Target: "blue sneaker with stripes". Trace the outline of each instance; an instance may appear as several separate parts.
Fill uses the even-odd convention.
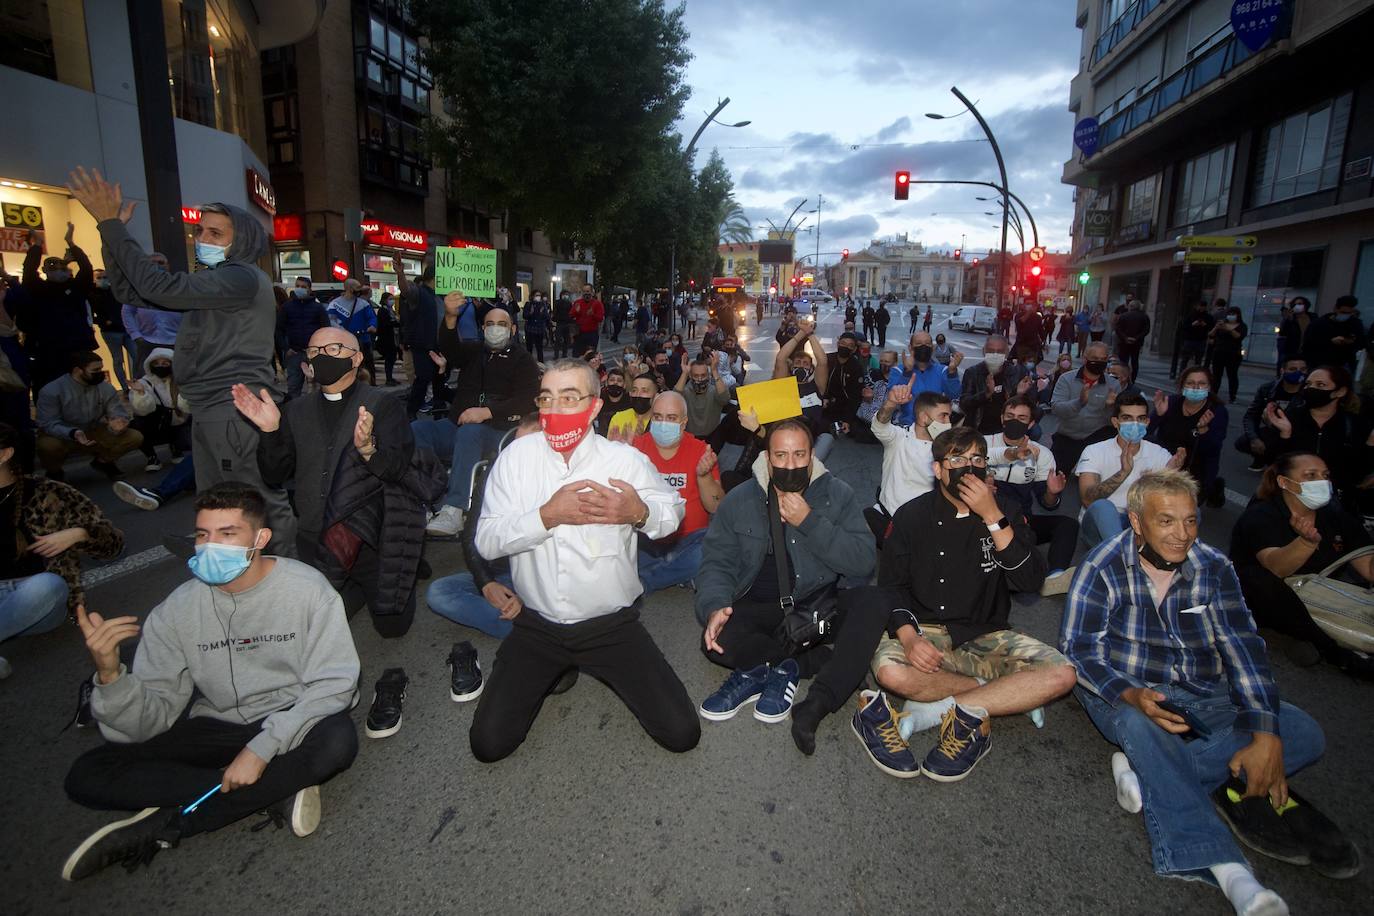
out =
[[[767,723],[777,723],[786,720],[790,715],[799,681],[799,667],[794,659],[789,658],[772,667],[769,671],[763,691],[755,706],[754,718]]]
[[[722,721],[730,719],[747,703],[756,702],[765,689],[769,673],[769,666],[765,664],[751,669],[737,669],[730,674],[720,688],[702,702],[699,711],[702,717],[712,721]]]

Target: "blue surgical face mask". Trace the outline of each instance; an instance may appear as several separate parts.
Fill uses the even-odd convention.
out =
[[[213,245],[197,241],[195,245],[195,257],[198,262],[212,268],[225,260],[226,252],[225,246]]]
[[[1187,387],[1182,390],[1182,394],[1185,399],[1192,402],[1198,402],[1206,400],[1210,393],[1209,388],[1199,388]]]
[[[656,444],[663,448],[673,447],[681,441],[683,429],[677,422],[657,421],[651,421],[649,431]]]
[[[197,545],[195,554],[187,562],[188,568],[199,579],[209,585],[220,586],[227,584],[240,576],[248,569],[252,562],[251,555],[256,548],[210,542]]]
[[[1282,380],[1289,385],[1297,385],[1302,383],[1306,377],[1306,373],[1301,370],[1296,370],[1283,373]]]
[[[1130,443],[1136,443],[1142,441],[1145,436],[1147,430],[1147,426],[1144,422],[1134,421],[1122,421],[1119,427],[1119,433],[1122,439]]]

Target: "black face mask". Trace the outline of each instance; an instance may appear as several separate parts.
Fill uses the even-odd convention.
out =
[[[927,363],[931,360],[934,351],[932,346],[926,345],[921,345],[913,348],[913,357],[917,363]]]
[[[650,411],[653,398],[648,397],[630,396],[630,404],[635,413],[642,415]]]
[[[810,467],[806,466],[795,468],[782,468],[770,465],[772,483],[776,489],[782,492],[800,493],[805,490],[809,483]]]
[[[85,380],[87,385],[94,386],[98,385],[106,380],[107,374],[103,369],[98,371],[85,374]]]
[[[172,374],[172,366],[150,366],[150,372],[155,376],[161,378],[169,378]]]
[[[799,384],[804,384],[813,380],[815,371],[799,367],[792,370],[792,375],[798,380]]]
[[[853,351],[847,348],[838,348],[837,355],[839,361],[844,362],[848,360],[852,355]]]
[[[709,380],[704,380],[698,381],[694,379],[689,382],[694,392],[701,395],[707,391],[709,384]]]
[[[316,382],[323,386],[330,386],[338,382],[354,369],[351,357],[338,356],[336,357],[321,353],[311,359],[310,363]]]
[[[620,385],[605,385],[601,391],[611,399],[618,400],[624,393],[624,386]]]
[[[1310,407],[1322,407],[1330,404],[1334,397],[1334,392],[1330,390],[1316,388],[1309,386],[1302,388],[1301,393],[1305,404]]]
[[[1026,423],[1017,419],[1012,419],[1004,422],[1003,429],[1003,433],[1006,440],[1018,440],[1025,436],[1028,431],[1029,427]]]
[[[1157,569],[1161,571],[1173,571],[1182,566],[1184,561],[1176,562],[1172,562],[1165,559],[1146,541],[1139,551],[1142,558],[1148,562]]]
[[[971,475],[980,480],[986,480],[987,468],[968,465],[963,467],[948,469],[949,482],[947,486],[948,491],[953,497],[959,498],[959,483],[965,475]]]
[[[1105,360],[1089,360],[1084,363],[1084,369],[1089,373],[1095,375],[1100,376],[1105,372],[1107,364]]]

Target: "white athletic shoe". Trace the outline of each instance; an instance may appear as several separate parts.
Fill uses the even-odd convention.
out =
[[[431,517],[426,526],[426,535],[432,537],[453,537],[459,534],[463,527],[464,515],[462,511],[453,506],[445,505]]]
[[[1041,596],[1053,596],[1066,594],[1070,586],[1077,567],[1070,567],[1054,575],[1046,578],[1040,591]]]
[[[290,825],[293,832],[297,837],[307,837],[317,829],[321,819],[321,807],[319,786],[310,786],[298,791],[293,797],[290,804]]]
[[[146,511],[153,511],[161,507],[161,499],[150,489],[134,486],[124,481],[117,481],[113,488],[115,495],[123,501]]]

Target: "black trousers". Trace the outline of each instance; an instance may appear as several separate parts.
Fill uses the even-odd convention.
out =
[[[528,351],[535,356],[538,362],[544,362],[544,346],[545,338],[544,334],[531,334],[526,332],[526,346]]]
[[[1079,524],[1077,520],[1068,516],[1054,515],[1031,515],[1026,518],[1035,535],[1037,545],[1046,543],[1050,545],[1047,555],[1048,568],[1052,570],[1062,570],[1071,567],[1079,531]]]
[[[1130,367],[1133,379],[1138,377],[1139,371],[1139,358],[1143,343],[1128,344],[1118,339],[1117,350],[1118,359]]]
[[[1239,383],[1238,371],[1241,363],[1241,354],[1220,354],[1213,352],[1210,369],[1219,395],[1223,372],[1225,374],[1229,392],[1229,399],[1235,402]]]
[[[473,754],[480,762],[494,762],[510,755],[523,743],[551,688],[565,671],[575,667],[605,683],[620,697],[652,739],[671,752],[687,752],[696,746],[701,734],[696,710],[684,686],[639,619],[638,605],[604,616],[571,624],[553,623],[528,606],[514,620],[513,631],[501,642],[468,733]]]
[[[414,419],[424,402],[426,390],[429,389],[437,373],[437,368],[426,350],[412,349],[412,366],[414,374],[408,395],[406,408],[408,418]]]
[[[813,647],[795,657],[802,676],[814,678],[807,699],[818,698],[828,714],[841,708],[865,676],[892,609],[908,604],[902,590],[870,586],[837,591],[839,610],[833,635],[824,645]],[[788,657],[784,646],[775,634],[784,614],[777,602],[742,602],[734,603],[731,616],[717,639],[724,652],[702,649],[709,661],[732,669],[748,669],[763,664],[776,664]]]
[[[380,581],[380,557],[375,549],[365,543],[360,548],[353,567],[342,580],[330,576],[330,583],[339,593],[344,603],[346,613],[350,619],[365,603],[369,609],[372,623],[377,633],[384,638],[396,638],[406,635],[413,621],[417,603],[415,582],[411,583],[408,599],[401,613],[381,615],[374,613]],[[298,559],[323,572],[320,562],[320,534],[298,529],[297,544]]]
[[[159,407],[150,414],[132,417],[129,426],[143,434],[143,441],[139,448],[148,459],[156,458],[155,446],[165,444],[180,452],[188,452],[192,449],[191,422],[173,425],[173,412],[169,408]]]
[[[186,807],[223,779],[223,771],[260,731],[260,723],[232,723],[204,717],[182,718],[167,731],[142,743],[128,744],[109,742],[78,757],[65,779],[65,790],[72,800],[87,807],[103,810],[137,810],[147,807]],[[349,767],[357,753],[357,732],[347,710],[322,718],[306,734],[299,746],[270,759],[257,783],[226,793],[215,793],[181,821],[181,836],[219,829],[242,818],[261,811],[307,787],[320,784]]]
[[[1283,580],[1258,564],[1236,565],[1236,572],[1244,599],[1258,625],[1273,629],[1296,639],[1312,643],[1323,657],[1333,661],[1345,655],[1345,650],[1316,623],[1301,600]]]

